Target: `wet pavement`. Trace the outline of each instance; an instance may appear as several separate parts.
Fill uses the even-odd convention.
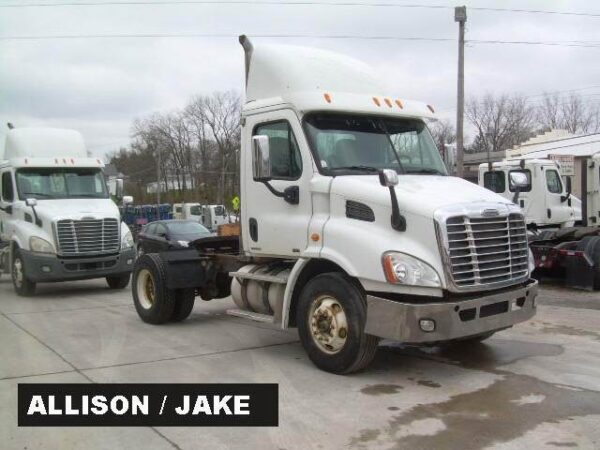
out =
[[[372,365],[365,372],[341,377],[321,372],[312,366],[299,344],[296,330],[282,331],[267,325],[228,316],[223,312],[233,304],[229,300],[197,301],[192,317],[182,323],[154,327],[141,322],[133,308],[129,289],[119,292],[109,291],[102,280],[40,286],[39,293],[35,298],[17,298],[6,275],[0,279],[0,440],[2,448],[18,449],[57,448],[233,449],[294,449],[371,448],[382,449],[515,449],[600,448],[600,294],[570,290],[554,285],[541,287],[538,312],[533,320],[497,334],[483,343],[419,348],[383,341]],[[16,389],[19,382],[279,382],[280,426],[275,428],[195,428],[173,427],[137,428],[17,428]]]

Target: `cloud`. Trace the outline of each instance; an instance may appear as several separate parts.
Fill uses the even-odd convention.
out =
[[[227,38],[137,38],[0,41],[0,123],[11,121],[19,125],[43,125],[73,127],[82,131],[92,151],[99,155],[128,144],[131,120],[154,111],[168,111],[182,106],[193,94],[208,94],[216,90],[243,89],[243,53],[235,38],[236,34],[377,35],[440,37],[456,38],[457,32],[452,9],[424,9],[363,6],[172,4],[156,5],[42,7],[2,9],[0,16],[1,35],[34,35],[158,33],[212,33],[232,36]],[[476,96],[489,91],[530,94],[595,85],[600,68],[599,50],[562,47],[522,46],[470,44],[466,50],[466,96]],[[436,106],[442,116],[453,120],[456,88],[456,43],[382,40],[340,40],[308,38],[278,39],[279,42],[322,47],[352,55],[370,64],[385,80],[408,98],[421,99]],[[488,12],[469,9],[467,39],[526,40],[600,40],[597,18]],[[587,10],[586,1],[490,1],[467,2],[467,5],[511,8]],[[256,43],[276,41],[268,38],[256,38]],[[455,5],[441,0],[435,4]],[[3,145],[4,124],[0,136]]]

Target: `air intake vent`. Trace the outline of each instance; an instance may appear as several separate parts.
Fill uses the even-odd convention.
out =
[[[353,219],[371,222],[375,221],[374,211],[368,206],[362,203],[353,201],[346,201],[346,216]]]
[[[107,219],[59,220],[56,224],[56,233],[58,238],[59,250],[60,254],[66,256],[74,256],[88,254],[113,253],[118,251],[120,247],[119,230],[119,222],[115,219],[105,218]]]

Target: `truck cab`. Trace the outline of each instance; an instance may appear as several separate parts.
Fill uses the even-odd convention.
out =
[[[241,120],[240,183],[241,193],[240,237],[214,237],[190,244],[194,248],[177,254],[145,255],[136,262],[132,290],[135,307],[142,320],[155,324],[182,320],[190,313],[196,294],[205,300],[232,296],[237,307],[227,313],[274,324],[282,328],[297,327],[303,346],[312,362],[323,370],[342,374],[364,369],[373,358],[380,338],[415,344],[432,344],[457,340],[478,341],[535,315],[537,282],[530,278],[531,257],[528,248],[524,217],[518,206],[500,195],[456,177],[449,176],[425,122],[436,116],[431,105],[406,99],[383,86],[369,67],[351,58],[323,50],[289,46],[254,46],[244,35],[239,39],[245,51],[246,97]],[[147,286],[164,286],[158,294]]]
[[[99,159],[88,157],[81,134],[72,130],[41,128],[15,128],[8,131],[4,153],[0,161],[0,239],[2,243],[0,270],[11,275],[16,292],[20,295],[33,295],[37,283],[98,278],[106,278],[110,288],[117,289],[123,288],[128,284],[135,257],[131,232],[121,221],[118,208],[109,195],[102,169],[104,165]]]
[[[173,205],[173,218],[181,220],[192,220],[197,222],[202,223],[202,207],[200,203],[195,203],[177,203]]]
[[[502,196],[506,199],[515,202],[522,210],[525,216],[528,227],[537,228],[565,228],[574,226],[576,222],[581,221],[581,201],[570,193],[569,184],[565,183],[558,163],[549,159],[522,159],[520,160],[506,160],[492,163],[490,168],[490,164],[484,163],[479,166],[478,184]],[[520,188],[514,185],[515,176],[525,179],[525,185]]]

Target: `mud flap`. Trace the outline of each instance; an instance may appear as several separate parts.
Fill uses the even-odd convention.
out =
[[[600,262],[600,236],[591,236],[587,235],[577,245],[577,255],[566,257],[566,286],[586,290],[594,290],[595,284],[596,273],[600,268],[596,267]]]
[[[212,279],[216,275],[214,265],[209,258],[198,255],[197,251],[193,249],[180,250],[161,252],[160,256],[164,263],[166,274],[166,284],[169,289],[202,288],[208,280]]]

